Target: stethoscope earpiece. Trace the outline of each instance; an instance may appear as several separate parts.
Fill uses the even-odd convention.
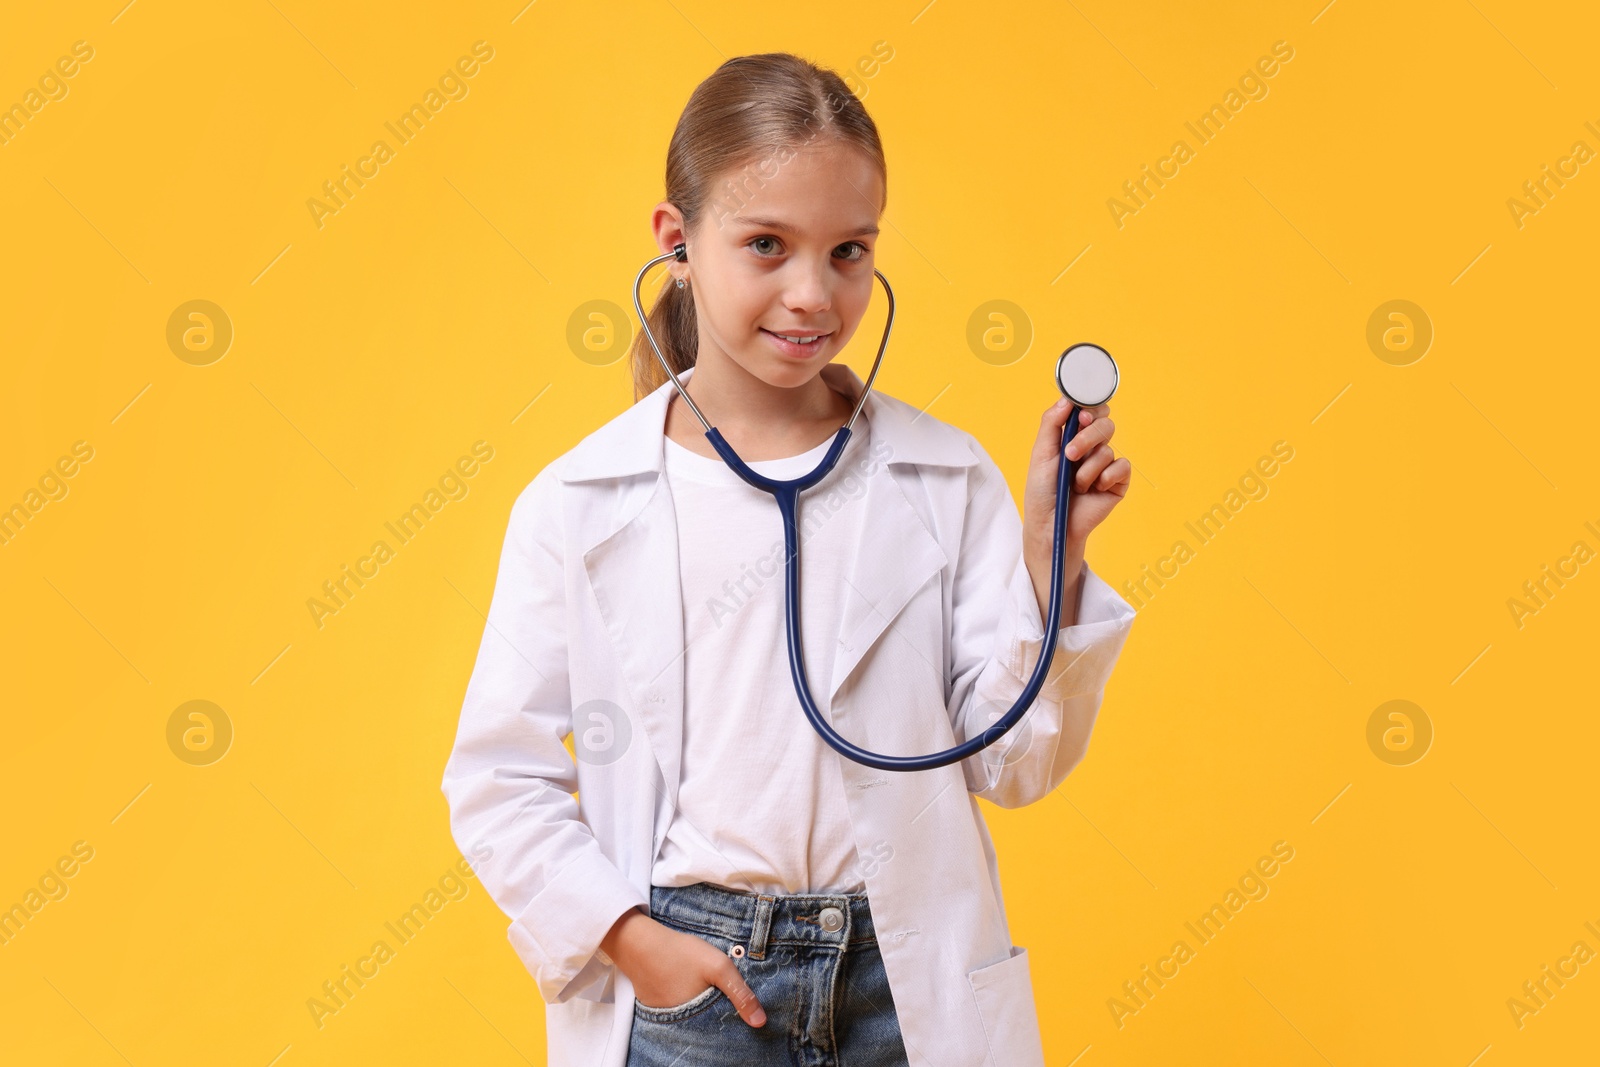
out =
[[[1107,402],[1114,394],[1120,381],[1116,362],[1104,348],[1090,343],[1079,343],[1068,347],[1059,358],[1055,373],[1057,386],[1062,395],[1080,407],[1093,407]]]
[[[679,243],[674,246],[673,255],[678,262],[686,262],[686,247],[684,243]]]

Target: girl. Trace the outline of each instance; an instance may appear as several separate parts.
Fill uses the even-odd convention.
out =
[[[511,922],[510,939],[545,999],[550,1063],[575,1067],[814,1064],[1029,1067],[1044,1065],[1026,950],[1010,940],[994,852],[976,797],[1010,808],[1043,799],[1080,760],[1134,611],[1084,564],[1085,539],[1127,492],[1131,466],[1113,454],[1107,406],[1085,410],[1068,454],[1077,459],[1059,634],[1049,635],[1052,674],[1026,719],[997,743],[957,764],[915,773],[881,772],[842,758],[814,733],[794,698],[785,650],[782,523],[771,496],[744,483],[718,458],[641,335],[632,351],[636,403],[541,471],[514,502],[491,606],[443,783],[456,839]],[[869,302],[887,172],[875,124],[837,74],[785,53],[728,60],[693,92],[668,148],[665,198],[652,217],[658,247],[687,246],[648,318],[665,354],[709,422],[762,474],[787,479],[814,469],[864,385],[836,356],[856,331]],[[1021,521],[1001,472],[974,437],[874,389],[836,468],[801,497],[803,649],[819,708],[853,742],[891,755],[936,752],[976,735],[1013,704],[1044,650],[1059,445],[1068,405],[1046,409],[1032,450]]]

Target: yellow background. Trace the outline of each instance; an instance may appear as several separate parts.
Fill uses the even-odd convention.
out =
[[[1594,422],[1595,162],[1518,227],[1506,202],[1600,125],[1593,10],[1494,1],[1213,5],[824,3],[777,11],[746,3],[335,5],[276,0],[225,5],[114,1],[13,6],[0,33],[0,105],[20,100],[78,39],[95,54],[0,152],[1,257],[0,507],[17,503],[81,439],[95,454],[0,552],[0,647],[4,648],[0,906],[20,900],[77,840],[95,853],[0,953],[0,1059],[79,1064],[543,1063],[543,1002],[504,938],[506,921],[475,882],[320,1030],[305,1005],[458,859],[438,784],[480,637],[511,501],[539,469],[630,403],[627,363],[569,348],[568,318],[591,299],[630,307],[673,123],[693,86],[728,55],[787,49],[845,71],[885,41],[893,58],[856,75],[890,157],[888,214],[878,258],[901,312],[878,386],[980,437],[1019,491],[1056,354],[1070,341],[1097,340],[1120,358],[1116,443],[1137,466],[1129,497],[1089,542],[1090,565],[1117,588],[1152,566],[1280,440],[1295,457],[1144,605],[1110,686],[1087,761],[1044,803],[986,814],[998,842],[1015,941],[1029,948],[1051,1064],[1544,1064],[1580,1061],[1600,1038],[1600,963],[1591,962],[1519,1029],[1506,1002],[1599,926],[1593,667],[1600,565],[1590,562],[1520,628],[1506,603],[1600,525]],[[1280,839],[1296,850],[1269,887],[1120,1029],[1107,1005]],[[343,209],[317,227],[306,205],[480,39],[495,56]],[[320,630],[305,605],[481,439],[495,457]],[[235,737],[219,763],[188,766],[167,746],[168,717],[197,698],[224,708]],[[235,333],[223,359],[194,367],[167,346],[168,318],[195,298],[221,306]],[[1424,358],[1396,367],[1368,348],[1368,317],[1395,298],[1418,304],[1435,331]],[[1395,698],[1420,706],[1435,734],[1421,761],[1390,766],[1367,745],[1368,718]],[[1210,145],[1184,130],[1279,40],[1295,52]],[[968,318],[990,299],[1023,308],[1034,342],[993,365],[967,347]],[[1182,137],[1196,155],[1120,229],[1105,202]],[[883,313],[879,294],[850,351],[864,369]]]

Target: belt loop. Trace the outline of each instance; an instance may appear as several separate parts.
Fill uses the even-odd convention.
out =
[[[764,959],[774,900],[772,896],[759,894],[748,951],[748,955],[754,959]]]

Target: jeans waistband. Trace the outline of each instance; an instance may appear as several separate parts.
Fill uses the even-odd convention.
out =
[[[652,917],[730,939],[744,945],[750,957],[760,960],[774,944],[819,946],[853,944],[876,941],[866,892],[777,895],[744,892],[704,881],[682,886],[652,886],[649,898]]]

